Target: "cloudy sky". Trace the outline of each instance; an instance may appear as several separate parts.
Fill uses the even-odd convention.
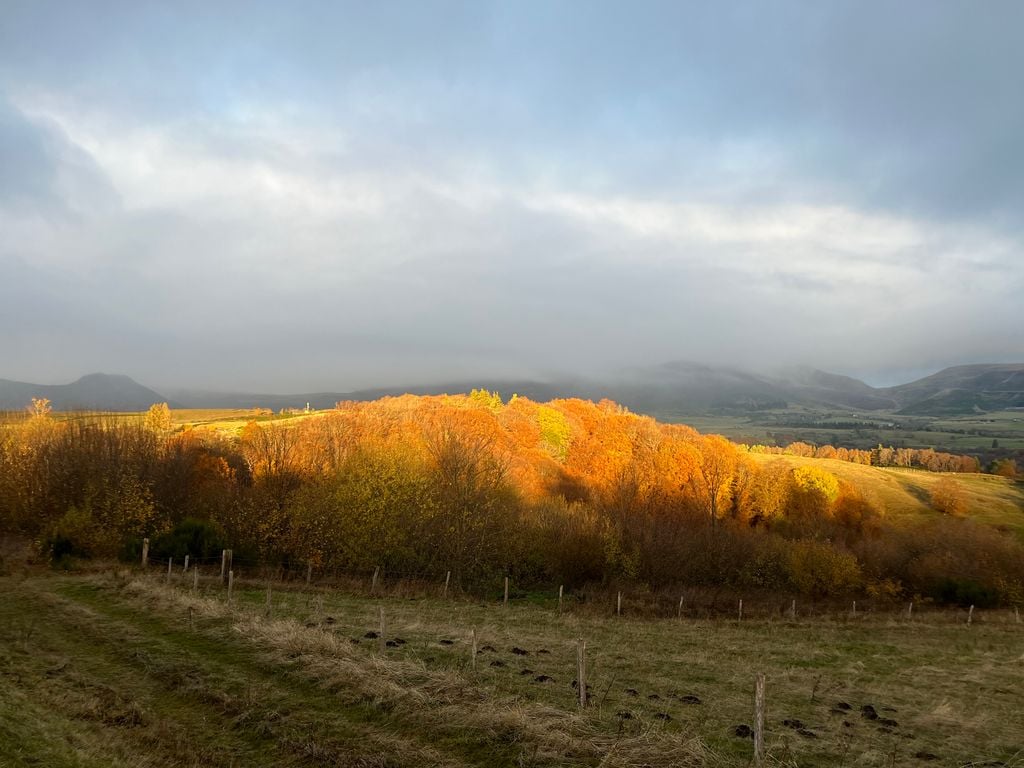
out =
[[[150,385],[292,391],[448,380],[463,376],[591,373],[682,359],[751,367],[804,363],[884,382],[951,363],[1024,360],[1024,45],[1024,2],[583,2],[90,2],[0,1],[0,377],[57,383],[97,370],[126,373]]]

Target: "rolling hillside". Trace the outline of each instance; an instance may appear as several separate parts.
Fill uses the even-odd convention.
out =
[[[1024,540],[1024,483],[984,474],[952,474],[913,469],[869,466],[831,459],[809,458],[785,455],[750,454],[754,459],[761,462],[780,460],[792,466],[812,465],[825,469],[858,488],[870,502],[890,519],[911,519],[939,515],[928,504],[933,486],[943,478],[953,477],[964,489],[970,511],[967,516],[984,523],[1015,532]]]

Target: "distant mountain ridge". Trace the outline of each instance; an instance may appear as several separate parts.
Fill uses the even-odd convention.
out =
[[[315,409],[329,408],[341,400],[370,400],[389,395],[460,393],[477,387],[498,391],[506,397],[516,393],[540,401],[563,397],[610,398],[638,412],[649,412],[665,418],[722,409],[749,411],[796,404],[856,411],[890,411],[911,415],[943,415],[1024,407],[1024,364],[982,364],[951,367],[915,381],[891,387],[876,388],[854,378],[809,368],[797,368],[769,375],[755,373],[736,368],[678,361],[651,367],[633,369],[606,381],[581,380],[542,381],[485,379],[408,387],[384,387],[345,392],[296,393],[291,395],[205,391],[184,389],[168,390],[163,395],[124,376],[92,374],[66,385],[40,385],[0,379],[0,410],[24,409],[32,397],[48,397],[57,411],[79,409],[133,411],[143,410],[156,402],[168,402],[173,408],[302,408],[308,403]]]
[[[144,410],[154,403],[163,402],[168,399],[153,390],[137,383],[128,376],[97,373],[84,376],[69,384],[57,385],[43,385],[0,379],[0,410],[19,410],[25,408],[33,397],[50,399],[53,410],[88,410],[129,411]]]

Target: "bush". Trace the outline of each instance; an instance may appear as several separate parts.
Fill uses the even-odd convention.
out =
[[[215,525],[207,521],[192,519],[185,519],[180,522],[170,531],[158,537],[152,544],[151,553],[154,557],[181,560],[187,555],[195,559],[207,559],[218,556],[225,545],[223,535]]]
[[[932,596],[944,603],[954,603],[964,606],[973,605],[980,608],[996,607],[1001,602],[998,590],[975,581],[964,579],[947,578],[940,581],[937,585],[935,592]]]

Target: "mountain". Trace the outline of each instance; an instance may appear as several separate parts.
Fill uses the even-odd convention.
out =
[[[314,409],[332,408],[337,402],[346,400],[369,401],[383,397],[410,394],[420,395],[465,393],[475,388],[481,388],[500,392],[505,398],[515,393],[541,402],[561,397],[590,397],[595,388],[569,382],[549,383],[525,380],[492,380],[482,379],[471,382],[453,382],[429,385],[372,388],[343,392],[328,392],[281,394],[222,392],[202,390],[178,389],[166,390],[169,396],[186,408],[228,408],[247,409],[260,407],[278,410],[285,408],[303,408],[307,403]]]
[[[916,381],[879,391],[891,396],[897,403],[901,413],[919,415],[964,413],[1024,407],[1024,364],[980,364],[951,367]]]
[[[72,383],[61,385],[43,385],[0,379],[0,410],[22,410],[29,404],[32,397],[49,398],[53,410],[82,410],[137,411],[144,410],[154,403],[165,402],[166,398],[153,390],[139,384],[127,376],[97,373],[84,376]],[[171,403],[172,407],[178,407],[178,403]]]
[[[910,415],[946,415],[1012,408],[1024,408],[1024,364],[969,365],[950,368],[910,383],[878,389],[856,379],[809,368],[796,368],[765,374],[729,367],[677,361],[654,366],[632,369],[605,380],[564,379],[553,381],[479,379],[408,387],[384,387],[345,392],[296,393],[292,395],[204,391],[181,389],[159,393],[123,376],[93,374],[66,385],[42,385],[0,380],[0,410],[23,409],[32,397],[49,397],[55,409],[145,410],[153,403],[166,401],[174,408],[303,408],[308,403],[315,409],[329,408],[341,400],[367,401],[390,395],[462,393],[477,387],[499,392],[507,398],[514,392],[541,402],[559,397],[610,398],[637,412],[650,413],[666,420],[716,410],[753,411],[797,405],[853,411],[893,411]]]

